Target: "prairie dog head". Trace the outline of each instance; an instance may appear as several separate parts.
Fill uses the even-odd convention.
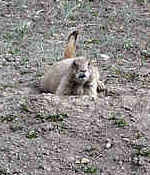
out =
[[[72,70],[71,68],[72,73],[71,73],[74,79],[77,83],[83,84],[88,81],[92,73],[91,64],[90,60],[86,59],[75,59],[72,64],[71,66]]]

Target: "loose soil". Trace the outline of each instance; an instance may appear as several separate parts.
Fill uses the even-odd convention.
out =
[[[105,175],[150,175],[150,4],[148,0],[130,0],[126,1],[116,0],[71,1],[63,0],[59,1],[33,0],[0,0],[0,175],[84,175],[88,174]],[[107,91],[100,93],[98,98],[95,102],[87,96],[80,97],[72,96],[59,98],[54,94],[38,92],[38,83],[48,66],[63,58],[63,50],[68,34],[73,30],[78,28],[81,31],[77,42],[78,44],[77,56],[84,55],[90,59],[94,59],[100,71],[101,79],[105,84]]]

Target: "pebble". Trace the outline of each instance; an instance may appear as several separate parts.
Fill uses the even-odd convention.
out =
[[[105,144],[106,149],[108,149],[112,147],[112,141],[109,139],[106,140],[106,146]]]
[[[90,160],[86,158],[82,158],[81,160],[81,164],[86,164],[90,162]]]
[[[86,158],[82,158],[81,160],[76,160],[75,163],[78,164],[87,164],[91,161],[90,160]]]

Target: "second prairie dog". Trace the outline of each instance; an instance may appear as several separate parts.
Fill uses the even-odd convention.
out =
[[[89,60],[84,57],[74,57],[76,58],[67,59],[60,61],[54,65],[50,66],[50,68],[49,72],[45,74],[44,78],[41,81],[41,86],[42,90],[48,92],[55,93],[60,96],[63,95],[87,95],[91,96],[95,98],[97,97],[97,88],[99,87],[103,87],[103,82],[102,84],[99,80],[99,73],[98,68],[93,65],[90,60]]]
[[[64,58],[71,58],[75,57],[76,49],[76,43],[77,37],[79,33],[78,31],[74,31],[68,36],[67,41],[67,43],[65,48],[64,51]]]

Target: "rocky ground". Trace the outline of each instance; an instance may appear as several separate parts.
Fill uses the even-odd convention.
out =
[[[27,0],[0,0],[0,174],[5,175],[83,175],[87,174],[104,175],[149,175],[150,169],[150,72],[150,5],[148,0],[127,0],[129,1],[113,0],[73,1],[61,0],[63,1]],[[72,96],[63,98],[58,97],[53,94],[40,93],[36,91],[39,80],[43,74],[47,66],[62,58],[64,45],[69,32],[76,28],[80,28],[81,32],[78,39],[78,48],[77,55],[84,55],[90,59],[95,59],[101,75],[101,79],[107,88],[107,93],[101,93],[96,101],[92,101],[88,96],[76,97]]]

